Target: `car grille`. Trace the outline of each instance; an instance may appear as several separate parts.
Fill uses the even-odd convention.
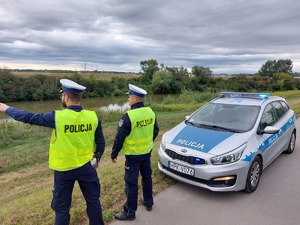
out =
[[[178,159],[178,160],[186,162],[193,165],[197,165],[206,164],[206,161],[204,159],[196,157],[191,156],[187,156],[176,153],[176,152],[169,149],[166,149],[165,151],[167,155],[171,157],[173,159]]]

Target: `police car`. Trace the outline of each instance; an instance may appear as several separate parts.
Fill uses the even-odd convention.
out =
[[[290,153],[294,151],[296,140],[295,113],[288,105],[285,99],[277,96],[272,96],[268,93],[251,93],[229,92],[221,92],[219,97],[211,101],[186,118],[186,120],[164,134],[158,151],[159,155],[159,160],[158,164],[159,170],[171,177],[180,181],[214,191],[237,191],[244,190],[247,192],[252,192],[256,190],[263,170],[283,152]]]

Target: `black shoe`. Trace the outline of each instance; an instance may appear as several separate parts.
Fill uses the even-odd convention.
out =
[[[146,210],[148,211],[152,211],[152,206],[145,206]]]
[[[123,211],[122,212],[116,213],[115,214],[115,219],[120,220],[135,220],[136,216],[135,218],[135,215],[131,216],[127,215],[127,213]]]
[[[146,209],[148,211],[152,211],[152,206],[148,206],[144,204],[146,203],[142,202],[142,204]]]

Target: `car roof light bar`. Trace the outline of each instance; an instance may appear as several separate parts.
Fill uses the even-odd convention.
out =
[[[253,98],[266,99],[270,97],[270,93],[253,93],[237,92],[220,92],[221,97],[227,97],[242,98],[242,97],[247,98]]]

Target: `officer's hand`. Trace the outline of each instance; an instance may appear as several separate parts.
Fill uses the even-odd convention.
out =
[[[98,168],[99,163],[101,155],[99,152],[96,152],[90,162],[93,168]]]
[[[117,162],[117,158],[113,158],[115,159],[112,159],[112,163],[116,163]]]
[[[0,103],[0,112],[5,112],[8,107],[9,109],[9,106],[3,103]]]

